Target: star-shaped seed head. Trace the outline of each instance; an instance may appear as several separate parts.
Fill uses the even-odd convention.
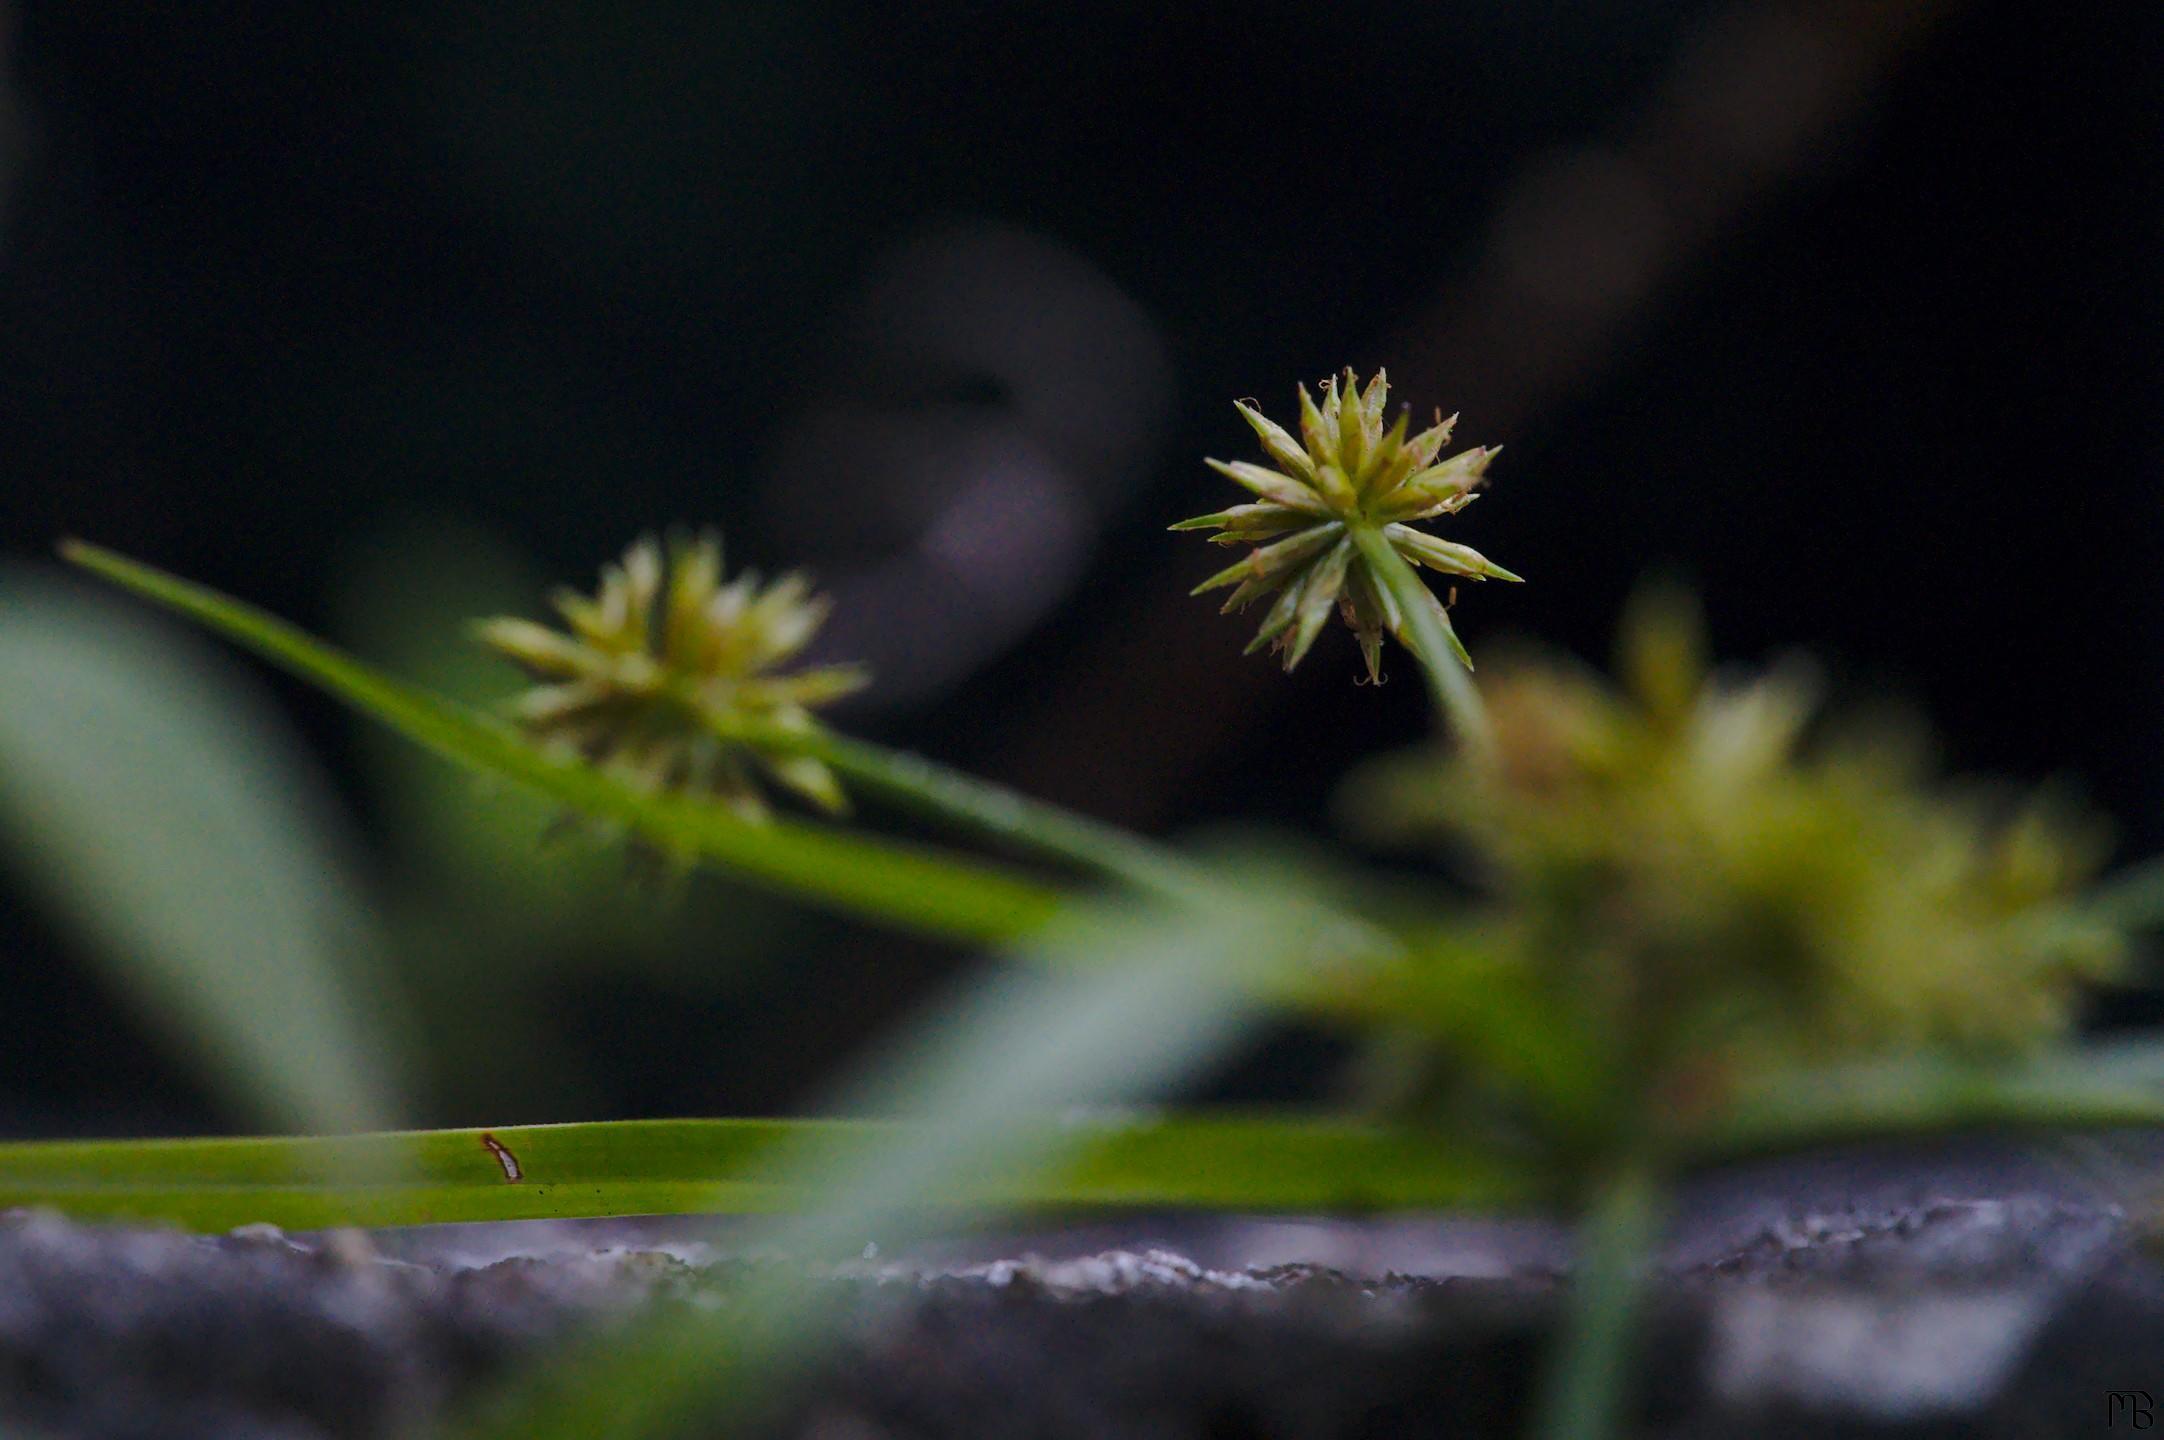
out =
[[[791,574],[765,585],[750,571],[724,584],[719,539],[710,534],[662,546],[649,536],[629,546],[620,563],[605,567],[597,595],[561,590],[552,598],[570,633],[522,619],[496,618],[478,626],[480,640],[518,664],[540,683],[517,700],[513,716],[532,737],[609,769],[646,789],[712,796],[746,818],[763,819],[768,813],[755,772],[824,809],[840,812],[847,804],[833,773],[816,759],[763,747],[745,729],[809,730],[817,724],[811,709],[861,687],[868,677],[857,667],[831,666],[776,673],[812,639],[830,608],[801,575]]]
[[[1335,606],[1359,640],[1370,678],[1378,679],[1382,633],[1403,637],[1405,618],[1394,595],[1371,570],[1352,539],[1351,527],[1372,526],[1411,564],[1469,580],[1521,579],[1472,550],[1415,528],[1415,522],[1453,514],[1470,504],[1498,448],[1475,447],[1439,460],[1456,416],[1409,437],[1407,407],[1385,428],[1388,382],[1380,369],[1362,390],[1351,369],[1322,383],[1320,402],[1299,386],[1300,440],[1267,418],[1251,400],[1235,402],[1275,467],[1210,459],[1206,463],[1256,496],[1256,501],[1179,523],[1174,530],[1216,529],[1212,543],[1258,547],[1192,592],[1234,587],[1223,608],[1227,613],[1275,596],[1248,654],[1267,645],[1281,652],[1288,673],[1305,656]],[[1463,661],[1470,666],[1440,600],[1422,589]]]

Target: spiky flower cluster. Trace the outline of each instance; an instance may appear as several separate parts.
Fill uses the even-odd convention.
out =
[[[652,791],[671,790],[712,796],[749,820],[768,815],[755,771],[827,811],[843,811],[846,801],[832,772],[818,760],[761,746],[746,730],[808,730],[816,724],[810,709],[859,688],[867,679],[856,667],[834,666],[773,673],[811,640],[829,610],[804,577],[793,573],[765,585],[750,571],[724,584],[719,540],[711,534],[662,546],[649,536],[629,546],[620,563],[605,567],[595,597],[564,589],[551,597],[570,634],[515,617],[482,622],[478,637],[542,682],[516,701],[515,718],[535,739],[579,754]]]
[[[1520,985],[1549,1032],[1594,1037],[1590,1073],[1616,1089],[1776,1065],[1930,1047],[1985,1054],[2024,1049],[2064,1034],[2085,983],[2109,975],[2125,956],[2126,936],[2084,904],[2101,850],[2096,831],[2064,808],[1935,783],[1916,735],[1899,729],[1837,731],[1814,745],[1804,739],[1816,705],[1806,674],[1791,668],[1728,686],[1708,678],[1694,610],[1675,600],[1639,604],[1623,639],[1623,694],[1575,666],[1533,661],[1495,667],[1486,687],[1498,745],[1494,766],[1429,755],[1384,763],[1357,781],[1348,808],[1377,831],[1434,836],[1477,865],[1493,895],[1478,942],[1501,959],[1491,983]]]
[[[1387,380],[1380,369],[1362,391],[1351,369],[1323,382],[1321,403],[1299,386],[1301,444],[1248,401],[1235,402],[1276,467],[1208,459],[1207,464],[1257,496],[1257,501],[1179,523],[1173,530],[1217,529],[1212,543],[1259,547],[1195,589],[1194,594],[1235,586],[1222,609],[1229,614],[1265,597],[1276,596],[1247,654],[1268,645],[1281,652],[1288,673],[1304,658],[1334,606],[1357,635],[1371,680],[1379,678],[1381,636],[1386,630],[1404,640],[1400,601],[1370,568],[1351,537],[1354,527],[1373,527],[1410,563],[1465,579],[1520,579],[1472,550],[1414,528],[1414,522],[1456,513],[1470,503],[1498,448],[1472,448],[1438,462],[1456,416],[1409,438],[1406,407],[1386,431]],[[1465,664],[1471,665],[1440,601],[1421,588]]]

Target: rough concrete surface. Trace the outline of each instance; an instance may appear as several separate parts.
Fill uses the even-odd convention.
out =
[[[957,1437],[1130,1437],[1134,1440],[1517,1435],[1570,1258],[1560,1233],[1545,1225],[1455,1221],[1311,1222],[1172,1217],[1105,1228],[970,1238],[820,1269],[820,1281],[847,1291],[846,1320],[835,1348],[775,1432],[815,1440]],[[2164,1271],[2129,1222],[2125,1187],[2076,1168],[2005,1153],[1824,1158],[1743,1172],[1695,1186],[1682,1202],[1644,1326],[1635,1432],[1649,1436],[2056,1436],[2132,1431],[2146,1401],[2113,1392],[2164,1392]],[[261,1226],[217,1238],[72,1224],[48,1214],[0,1217],[0,1433],[106,1440],[299,1439],[417,1435],[460,1399],[574,1332],[650,1304],[722,1303],[747,1262],[730,1258],[725,1234],[679,1222],[463,1227],[424,1232],[290,1237]]]

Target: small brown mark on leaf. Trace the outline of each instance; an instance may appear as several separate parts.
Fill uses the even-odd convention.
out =
[[[514,1153],[492,1134],[484,1132],[479,1138],[480,1144],[490,1152],[501,1166],[507,1183],[519,1183],[523,1178],[523,1171]]]

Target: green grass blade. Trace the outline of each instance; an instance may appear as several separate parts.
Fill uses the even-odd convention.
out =
[[[0,1145],[0,1207],[49,1206],[79,1219],[163,1223],[211,1233],[262,1221],[296,1229],[643,1214],[773,1214],[816,1208],[824,1201],[803,1179],[807,1161],[880,1147],[915,1148],[927,1127],[896,1120],[683,1119],[379,1133],[351,1136],[23,1142]],[[1527,1184],[1512,1166],[1484,1153],[1457,1150],[1422,1131],[1327,1120],[1210,1113],[1146,1113],[1078,1121],[1039,1121],[1023,1150],[1070,1152],[1057,1166],[995,1166],[950,1175],[919,1198],[929,1209],[1033,1208],[1075,1210],[1226,1208],[1300,1213],[1494,1206],[1527,1198]]]
[[[1712,1163],[1827,1144],[1975,1129],[2087,1129],[2164,1125],[2164,1047],[2148,1040],[2091,1046],[2023,1064],[1988,1065],[1951,1059],[1926,1057],[1788,1073],[1734,1097],[1719,1113],[1683,1135],[1681,1149],[1696,1163]]]
[[[346,853],[336,803],[266,699],[189,634],[81,588],[22,573],[0,581],[0,825],[10,836],[9,855],[146,1025],[192,1056],[235,1113],[266,1127],[349,1130],[397,1123],[403,1109],[398,1077],[408,1054],[370,905]]]
[[[541,751],[500,721],[393,679],[251,606],[95,546],[70,541],[62,551],[74,563],[207,626],[426,747],[475,769],[525,785],[584,815],[628,826],[666,850],[689,853],[790,894],[894,925],[970,942],[998,942],[1035,931],[1060,907],[1058,894],[1005,871],[934,851],[784,820],[754,826],[714,806],[647,793],[589,766]]]
[[[879,799],[908,814],[1028,854],[1067,863],[1159,896],[1181,899],[1207,892],[1216,881],[1201,867],[1159,843],[935,763],[919,756],[819,729],[796,729],[744,720],[725,733],[782,753],[797,753],[817,758],[850,782],[851,790]]]

